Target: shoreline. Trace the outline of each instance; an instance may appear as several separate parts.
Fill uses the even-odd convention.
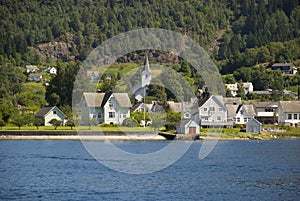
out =
[[[119,140],[122,141],[149,141],[166,140],[170,140],[165,136],[159,135],[159,132],[147,132],[133,131],[124,133],[119,131],[106,131],[102,132],[96,131],[78,131],[74,130],[70,131],[6,131],[0,131],[0,140],[86,140],[103,141],[110,140],[115,141]],[[245,140],[269,140],[292,139],[300,139],[299,137],[288,136],[273,138],[266,138],[262,136],[248,137],[224,137],[202,136],[200,135],[197,140],[220,140],[224,141]],[[174,140],[194,140],[193,135],[189,134],[175,134],[176,136]]]

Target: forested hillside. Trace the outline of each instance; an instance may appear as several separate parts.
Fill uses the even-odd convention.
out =
[[[298,67],[300,63],[300,2],[296,0],[196,0],[183,1],[177,0],[71,0],[64,1],[56,0],[33,0],[29,1],[11,0],[1,0],[0,5],[0,59],[1,67],[0,94],[2,115],[5,109],[4,104],[8,103],[13,104],[20,100],[28,104],[42,106],[48,104],[70,105],[71,100],[70,93],[64,91],[72,88],[72,83],[68,82],[57,84],[58,80],[73,80],[63,76],[70,76],[69,71],[75,74],[81,63],[92,50],[104,41],[120,33],[139,28],[160,28],[172,30],[181,33],[197,42],[208,51],[220,69],[221,74],[231,74],[225,77],[225,82],[230,83],[238,81],[254,81],[256,90],[274,86],[274,89],[282,89],[287,86],[295,86],[300,84],[299,74],[292,79],[284,78],[277,72],[272,72],[265,68],[276,62],[293,62]],[[59,68],[59,73],[56,78],[52,79],[46,92],[38,88],[35,95],[25,95],[23,84],[26,80],[27,75],[21,72],[21,68],[28,64],[43,66],[54,65]],[[185,63],[180,61],[173,68],[185,76],[193,85],[198,78],[194,71]],[[264,64],[263,67],[252,67],[258,64]],[[46,100],[40,100],[39,96],[45,96]]]

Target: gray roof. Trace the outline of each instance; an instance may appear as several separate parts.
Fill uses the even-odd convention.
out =
[[[240,105],[229,104],[227,106],[226,104],[227,112],[228,117],[229,116],[236,115],[237,110],[239,106]]]
[[[253,105],[248,105],[244,104],[243,107],[245,111],[248,115],[252,115],[255,116],[256,115]]]
[[[182,127],[189,123],[189,122],[193,120],[191,119],[181,119],[181,120],[176,126],[178,127]]]
[[[224,99],[224,103],[227,104],[234,104],[238,105],[241,104],[241,98],[239,97],[235,98],[231,98],[227,97],[225,98]]]
[[[56,109],[62,113],[64,117],[65,116],[66,118],[66,116],[58,107],[54,106],[52,107],[44,107],[39,110],[35,115],[35,116],[39,116],[43,117],[51,111],[55,109]]]
[[[113,93],[113,95],[118,103],[120,107],[130,107],[128,108],[132,107],[131,102],[127,93]]]
[[[87,92],[83,93],[83,96],[86,101],[88,107],[102,107],[109,98],[112,95],[110,94],[106,94],[110,96],[108,97],[107,95],[105,99],[105,93],[100,93]],[[120,107],[132,107],[131,102],[127,93],[112,93],[118,103]]]
[[[183,110],[182,105],[183,107],[182,103],[177,103],[173,101],[169,101],[167,102],[169,105],[171,110],[175,111],[176,112],[182,112]]]
[[[271,66],[274,67],[287,66],[294,66],[294,64],[292,63],[275,63]]]
[[[300,101],[280,101],[279,104],[280,108],[281,107],[283,111],[284,112],[299,113],[300,111]]]
[[[83,93],[83,96],[86,102],[88,107],[101,107],[102,102],[104,98],[105,93],[98,93],[87,92]]]
[[[274,107],[278,107],[278,103],[276,102],[252,102],[251,104],[256,108],[267,108]]]

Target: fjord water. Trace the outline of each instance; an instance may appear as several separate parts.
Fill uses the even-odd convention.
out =
[[[300,140],[252,141],[219,141],[212,153],[202,160],[198,159],[199,150],[203,142],[199,141],[195,142],[181,159],[169,167],[154,173],[142,175],[133,175],[116,172],[102,165],[90,156],[80,141],[39,141],[29,140],[19,141],[0,141],[0,200],[7,200],[299,200],[300,196]],[[145,153],[159,149],[165,146],[168,142],[164,141],[158,142],[139,142],[135,141],[125,142],[120,141],[114,143],[119,147],[127,151],[138,153]]]

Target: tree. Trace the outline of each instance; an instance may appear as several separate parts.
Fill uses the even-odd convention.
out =
[[[39,127],[44,125],[44,118],[39,116],[35,116],[37,117],[34,117],[33,121],[33,125],[37,128],[38,131]]]
[[[135,127],[139,125],[138,122],[134,119],[130,118],[126,118],[126,120],[125,118],[122,124],[123,126],[130,127]]]
[[[12,118],[11,123],[12,123],[18,127],[20,129],[22,129],[20,128],[28,123],[28,116],[24,115],[17,114]]]
[[[66,122],[66,126],[69,126],[71,129],[72,130],[75,125],[75,124],[74,120],[69,120]]]
[[[3,120],[1,114],[0,115],[0,126],[2,131],[2,127],[6,125],[5,121]]]
[[[62,121],[56,119],[52,119],[48,122],[53,126],[54,126],[54,127],[56,131],[57,127],[62,125]]]
[[[131,118],[137,122],[138,122],[139,125],[144,122],[144,124],[147,124],[145,123],[151,120],[149,114],[146,112],[132,112],[131,114]]]
[[[245,99],[246,98],[245,93],[244,86],[243,88],[243,83],[241,80],[238,84],[237,97],[241,97],[241,99]]]
[[[166,123],[166,113],[160,112],[153,112],[150,114],[152,123],[151,126],[155,129],[153,130],[157,130],[164,126]]]

